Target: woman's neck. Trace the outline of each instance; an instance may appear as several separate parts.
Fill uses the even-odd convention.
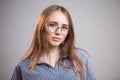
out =
[[[50,53],[51,57],[53,55],[58,55],[60,51],[59,47],[54,47],[50,48]]]
[[[48,55],[45,53],[43,53],[45,54],[41,56],[40,60],[46,63],[47,63],[53,67],[54,67],[59,58],[59,55],[60,51],[59,47],[53,47],[49,49],[51,50],[50,51]]]

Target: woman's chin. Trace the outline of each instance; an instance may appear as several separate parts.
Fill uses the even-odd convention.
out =
[[[60,43],[53,43],[49,45],[52,47],[59,47],[60,45]]]

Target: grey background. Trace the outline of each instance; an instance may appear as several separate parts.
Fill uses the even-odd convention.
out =
[[[20,57],[24,55],[28,48],[32,40],[33,34],[36,26],[36,22],[42,10],[48,6],[49,5],[54,4],[58,4],[62,5],[68,9],[72,17],[75,28],[76,42],[76,46],[82,48],[86,49],[89,52],[92,63],[96,74],[97,80],[120,80],[120,64],[119,60],[120,54],[120,6],[120,0],[87,0],[89,1],[81,0],[0,0],[0,80],[10,80],[11,77],[15,66],[20,61]]]

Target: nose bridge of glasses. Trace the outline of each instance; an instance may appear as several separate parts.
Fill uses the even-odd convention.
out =
[[[57,27],[57,29],[61,28],[59,29],[62,30],[62,27]]]
[[[55,32],[59,32],[60,33],[61,32],[62,34],[62,27],[58,27],[58,25]]]

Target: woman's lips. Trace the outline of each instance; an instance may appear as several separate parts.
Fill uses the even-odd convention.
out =
[[[60,38],[56,37],[52,37],[52,40],[57,42],[61,40]]]

